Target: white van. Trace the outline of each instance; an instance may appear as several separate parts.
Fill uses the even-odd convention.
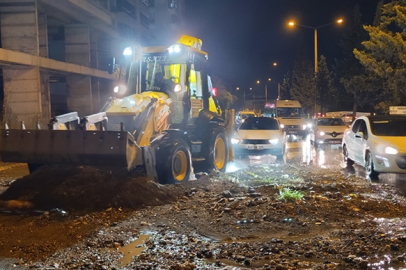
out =
[[[273,116],[280,122],[281,128],[285,131],[287,135],[296,135],[304,137],[308,132],[307,124],[306,119],[304,116],[300,102],[295,100],[277,100],[275,106],[275,112]]]

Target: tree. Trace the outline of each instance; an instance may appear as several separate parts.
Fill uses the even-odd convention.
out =
[[[329,70],[327,66],[326,58],[322,55],[318,64],[318,73],[317,73],[315,78],[316,90],[317,96],[319,97],[320,107],[320,112],[323,113],[330,103],[330,102],[334,102],[336,94],[335,91],[333,84],[332,74]]]
[[[217,90],[217,97],[216,97],[219,102],[220,106],[223,110],[226,109],[230,109],[235,107],[237,99],[237,97],[233,95],[228,91],[226,86],[223,81],[219,78],[213,78],[213,85]]]
[[[290,90],[290,94],[292,98],[299,101],[304,109],[306,113],[311,113],[315,108],[319,97],[316,91],[314,76],[313,66],[309,59],[305,57],[304,53],[299,53],[296,59],[292,73],[292,86]]]
[[[290,70],[288,70],[283,79],[283,81],[281,85],[280,86],[280,99],[284,99],[288,100],[291,99],[290,90],[291,92],[292,85],[291,74]]]
[[[355,48],[354,51],[355,56],[365,68],[369,72],[376,78],[381,80],[383,88],[380,94],[381,100],[380,104],[386,112],[389,104],[395,105],[399,105],[406,102],[406,0],[395,0],[390,3],[383,5],[381,10],[380,19],[376,18],[376,25],[372,26],[363,26],[369,35],[369,40],[362,42],[364,49]]]
[[[340,45],[343,50],[344,59],[340,60],[336,60],[336,64],[334,67],[335,73],[339,82],[338,92],[340,92],[340,97],[347,98],[352,101],[353,113],[354,118],[358,107],[363,106],[374,101],[374,96],[380,83],[370,75],[353,53],[354,49],[358,49],[362,48],[362,44],[368,37],[367,33],[364,29],[361,19],[362,15],[357,4],[353,11],[353,17],[349,23],[350,29],[344,36],[344,38],[340,41]],[[343,87],[349,96],[342,91],[340,91]]]

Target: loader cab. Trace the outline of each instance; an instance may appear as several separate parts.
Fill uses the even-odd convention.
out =
[[[139,92],[163,92],[173,101],[171,116],[171,123],[175,125],[195,122],[193,118],[198,118],[201,111],[206,110],[220,116],[222,113],[218,102],[215,97],[216,94],[213,87],[210,76],[208,75],[206,63],[207,57],[207,53],[179,44],[175,48],[170,47],[163,50],[160,48],[150,48],[145,50],[150,53],[144,52],[140,66],[141,71],[140,74],[141,78]],[[162,76],[163,81],[157,81],[157,75]]]

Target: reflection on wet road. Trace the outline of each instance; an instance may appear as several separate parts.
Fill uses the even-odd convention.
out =
[[[346,177],[354,175],[370,180],[366,178],[365,168],[358,165],[354,165],[350,167],[345,167],[342,157],[342,150],[341,145],[320,145],[316,148],[310,143],[310,139],[308,137],[301,140],[295,140],[295,138],[287,143],[286,152],[283,161],[277,161],[275,156],[270,155],[260,156],[254,155],[240,158],[236,158],[234,162],[229,163],[227,170],[228,172],[232,172],[252,166],[273,163],[282,163],[312,166],[323,169],[334,169],[341,170]],[[383,184],[387,184],[395,187],[400,194],[406,195],[406,174],[401,174],[381,173],[375,181]]]

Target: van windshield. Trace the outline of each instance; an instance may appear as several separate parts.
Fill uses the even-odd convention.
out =
[[[303,116],[302,112],[302,108],[292,107],[280,107],[278,108],[277,109],[277,116],[280,117],[301,117]]]

